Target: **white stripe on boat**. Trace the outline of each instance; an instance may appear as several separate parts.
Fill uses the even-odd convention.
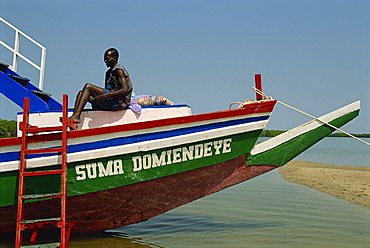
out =
[[[268,122],[268,120],[248,123],[219,128],[200,132],[177,136],[160,139],[151,141],[147,141],[105,148],[86,151],[71,153],[68,156],[68,163],[88,160],[111,156],[128,154],[136,152],[154,150],[196,142],[242,133],[244,133],[265,128]],[[59,164],[61,160],[61,156],[55,155],[53,156],[29,159],[28,158],[27,164],[28,168],[43,167]],[[0,163],[0,172],[19,170],[19,161],[10,161],[6,162]]]

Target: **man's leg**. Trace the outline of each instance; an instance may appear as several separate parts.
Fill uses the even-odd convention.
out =
[[[82,90],[80,90],[77,95],[76,98],[74,106],[74,113],[76,109],[80,102],[81,98]]]
[[[87,102],[92,100],[92,98],[102,94],[104,93],[104,89],[89,83],[86,83],[83,89],[77,95],[74,108],[74,112],[71,117],[72,120],[78,123],[81,122],[80,117],[81,114]]]

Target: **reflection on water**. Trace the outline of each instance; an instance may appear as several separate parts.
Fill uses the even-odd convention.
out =
[[[142,247],[168,247],[172,248],[193,247],[209,248],[220,247],[282,247],[286,248],[335,247],[368,248],[370,243],[370,209],[351,203],[303,186],[286,182],[276,170],[267,174],[191,203],[145,222],[112,230],[107,233],[72,236],[70,247],[100,247],[115,248],[122,247],[137,248]],[[11,242],[7,246],[0,247],[12,247]]]
[[[313,247],[338,248],[370,248],[370,209],[345,201],[304,186],[291,183],[284,180],[276,170],[264,175],[220,192],[196,201],[145,222],[115,229],[105,233],[84,235],[73,235],[70,247],[83,248],[81,247],[134,248],[150,247],[169,248],[197,247],[204,248],[232,247],[238,248],[251,247],[256,248],[260,247],[309,248]],[[322,150],[306,151],[318,160],[310,159],[320,162],[320,153],[327,153],[324,157],[330,157],[330,150],[342,150],[343,142],[337,142],[330,139],[319,144]],[[357,150],[357,145],[347,147],[346,157],[356,164],[366,164],[369,153],[361,150],[360,154],[351,152],[350,147]],[[4,241],[5,237],[0,237],[0,247],[12,247],[13,240]],[[331,159],[332,163],[337,163],[337,152]]]
[[[82,235],[74,236],[71,241],[70,247],[78,247],[82,248],[101,247],[113,248],[117,247],[128,248],[134,248],[163,247],[154,244],[150,244],[150,242],[146,242],[141,240],[140,238],[128,237],[124,235],[118,235],[120,236],[113,235],[106,233],[102,234],[96,234]]]
[[[181,215],[182,214],[177,215],[171,212],[162,217],[159,222],[149,222],[145,227],[145,229],[140,231],[140,234],[145,235],[149,235],[153,233],[154,230],[157,235],[176,235],[182,233],[190,233],[204,231],[204,230],[211,231],[227,231],[245,229],[254,229],[279,226],[278,224],[266,223],[257,223],[231,222],[218,222],[214,219],[209,216],[205,216],[195,215],[197,216]],[[116,233],[118,234],[125,230],[125,228],[119,228],[108,232],[112,233]],[[191,223],[191,229],[189,229],[189,223]],[[167,223],[174,223],[174,225],[170,225]]]
[[[365,208],[303,186],[286,182],[276,170],[263,176],[197,201],[146,222],[126,227],[116,229],[112,232],[123,234],[127,237],[138,237],[153,244],[164,247],[366,247],[370,242],[370,210]]]
[[[150,242],[140,240],[140,238],[136,238],[125,236],[124,234],[114,235],[107,233],[95,233],[93,234],[73,234],[70,245],[70,247],[77,247],[81,248],[102,247],[113,248],[117,247],[132,248],[141,248],[156,247],[161,248],[164,246],[160,246],[153,244],[148,243]],[[14,236],[8,234],[6,235],[0,236],[0,248],[14,248]],[[44,236],[46,235],[40,237],[40,243],[47,243],[48,238]],[[52,235],[54,240],[58,240],[56,235]]]

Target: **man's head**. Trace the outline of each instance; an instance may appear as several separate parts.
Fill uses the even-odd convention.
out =
[[[107,67],[113,67],[117,64],[119,55],[118,50],[114,48],[110,48],[106,50],[104,54],[104,61]]]

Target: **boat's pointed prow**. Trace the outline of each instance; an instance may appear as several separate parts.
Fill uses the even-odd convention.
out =
[[[247,164],[251,166],[265,165],[282,166],[322,139],[327,136],[335,130],[331,125],[338,128],[344,125],[359,115],[360,107],[360,102],[356,101],[339,109],[314,120],[308,122],[261,143],[256,145],[252,150],[247,159]],[[329,123],[330,125],[324,124]]]

